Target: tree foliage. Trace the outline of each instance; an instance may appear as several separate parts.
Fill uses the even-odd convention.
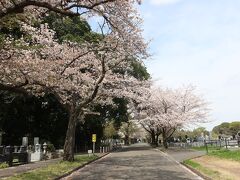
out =
[[[3,132],[3,144],[8,145],[20,145],[22,141],[22,137],[26,136],[29,137],[29,143],[32,144],[34,137],[39,137],[41,142],[47,141],[53,143],[56,148],[62,148],[65,136],[66,128],[67,123],[65,119],[69,116],[65,110],[53,95],[47,95],[43,97],[27,97],[11,93],[6,93],[1,92],[0,101],[0,128]]]
[[[235,136],[240,130],[240,122],[238,121],[234,121],[236,122],[225,122],[219,125],[214,127],[212,131],[217,134],[219,135],[223,134],[224,135]]]
[[[161,133],[162,136],[164,148],[168,147],[167,143],[177,129],[190,124],[207,122],[205,121],[208,115],[208,111],[207,104],[200,96],[196,95],[194,87],[189,86],[181,88],[175,90],[167,88],[154,88],[146,95],[146,99],[139,105],[140,123],[147,132],[151,134],[152,139],[156,142],[158,141],[158,137]]]
[[[5,0],[0,5],[4,10],[0,12],[0,17],[4,18],[13,13],[23,13],[27,18],[19,21],[20,29],[24,36],[18,39],[14,38],[8,32],[4,40],[4,45],[0,50],[1,55],[0,74],[0,90],[33,95],[40,97],[46,94],[52,94],[68,112],[68,126],[64,148],[64,159],[71,161],[74,159],[73,152],[74,148],[76,128],[79,121],[83,121],[86,113],[91,109],[90,107],[97,103],[104,104],[112,103],[112,96],[133,98],[139,89],[135,87],[144,86],[137,79],[127,75],[115,72],[116,68],[128,69],[133,60],[138,61],[142,58],[147,58],[146,45],[142,37],[139,27],[141,21],[134,7],[134,1],[103,1],[99,2],[85,1],[17,1],[13,2]],[[49,10],[66,15],[74,14],[83,15],[78,13],[79,8],[88,17],[101,16],[103,20],[100,25],[102,34],[99,36],[91,32],[90,28],[83,19],[75,18],[67,18],[57,17],[49,13]],[[77,13],[70,11],[73,6],[77,9]],[[56,23],[52,21],[55,17],[57,19]],[[48,20],[52,24],[46,24]]]

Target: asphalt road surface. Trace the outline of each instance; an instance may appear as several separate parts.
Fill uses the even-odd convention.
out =
[[[146,144],[139,143],[123,149],[122,151],[116,152],[111,153],[101,159],[96,161],[73,173],[69,176],[63,179],[90,180],[120,180],[124,179],[135,180],[175,180],[198,179],[202,179],[193,173],[185,167],[181,165],[168,155],[156,149],[151,148]]]

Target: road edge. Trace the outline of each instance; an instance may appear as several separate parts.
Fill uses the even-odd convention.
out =
[[[181,164],[196,174],[206,180],[211,180],[211,178],[207,176],[206,176],[197,170],[186,164],[182,163]]]
[[[103,155],[104,156],[97,157],[97,158],[86,163],[81,165],[66,173],[62,175],[55,178],[53,179],[55,180],[59,180],[66,177],[70,175],[76,171],[83,168],[87,165],[97,161],[103,158],[111,153],[112,152],[109,152]]]
[[[154,149],[160,152],[167,158],[175,162],[181,167],[192,174],[200,180],[204,180],[206,179],[195,172],[193,171],[192,170],[181,163],[177,161],[169,155],[166,153],[158,149]]]

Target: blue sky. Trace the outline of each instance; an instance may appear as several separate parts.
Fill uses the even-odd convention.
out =
[[[212,122],[204,125],[209,131],[214,126],[222,122],[228,122],[240,120],[240,107],[239,103],[240,97],[240,12],[240,1],[236,0],[144,0],[142,5],[137,7],[144,20],[143,30],[145,38],[149,40],[152,39],[149,49],[152,55],[151,59],[146,62],[147,67],[153,78],[157,84],[175,88],[185,84],[192,84],[197,86],[199,91],[206,100],[210,102],[211,114],[211,118]]]

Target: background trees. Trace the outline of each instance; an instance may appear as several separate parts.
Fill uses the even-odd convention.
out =
[[[186,142],[188,137],[191,141],[197,141],[200,136],[201,138],[202,134],[205,138],[205,135],[208,135],[209,137],[209,131],[205,130],[207,129],[203,127],[199,127],[197,128],[196,128],[192,130],[188,130],[180,128],[175,131],[173,135],[174,138],[180,140],[182,142]]]
[[[4,132],[3,136],[3,144],[8,145],[16,145],[21,143],[23,135],[29,137],[29,143],[32,143],[33,137],[40,137],[41,143],[46,142],[53,143],[56,148],[62,148],[65,136],[67,123],[66,121],[68,114],[57,100],[51,95],[47,95],[43,97],[26,97],[10,93],[5,93],[1,92],[0,107],[0,113],[1,111],[0,120],[0,129]]]
[[[119,128],[119,133],[122,134],[124,139],[125,145],[129,145],[130,143],[130,139],[133,135],[139,131],[139,127],[137,126],[136,122],[128,120],[130,121],[126,122],[123,122],[121,125],[120,130]]]
[[[214,127],[212,131],[219,136],[220,135],[226,135],[235,137],[240,130],[240,122],[238,121],[234,121],[236,122],[230,122],[232,123],[225,122],[219,125]]]
[[[169,89],[158,88],[152,89],[144,102],[144,105],[140,105],[140,110],[141,118],[140,122],[145,130],[150,134],[153,140],[152,141],[156,144],[158,140],[159,135],[162,135],[163,144],[166,149],[168,146],[167,141],[171,138],[173,134],[177,129],[177,128],[196,123],[200,123],[205,122],[208,115],[208,111],[207,104],[198,96],[194,92],[194,88],[190,86],[189,87],[181,88],[175,90]]]

